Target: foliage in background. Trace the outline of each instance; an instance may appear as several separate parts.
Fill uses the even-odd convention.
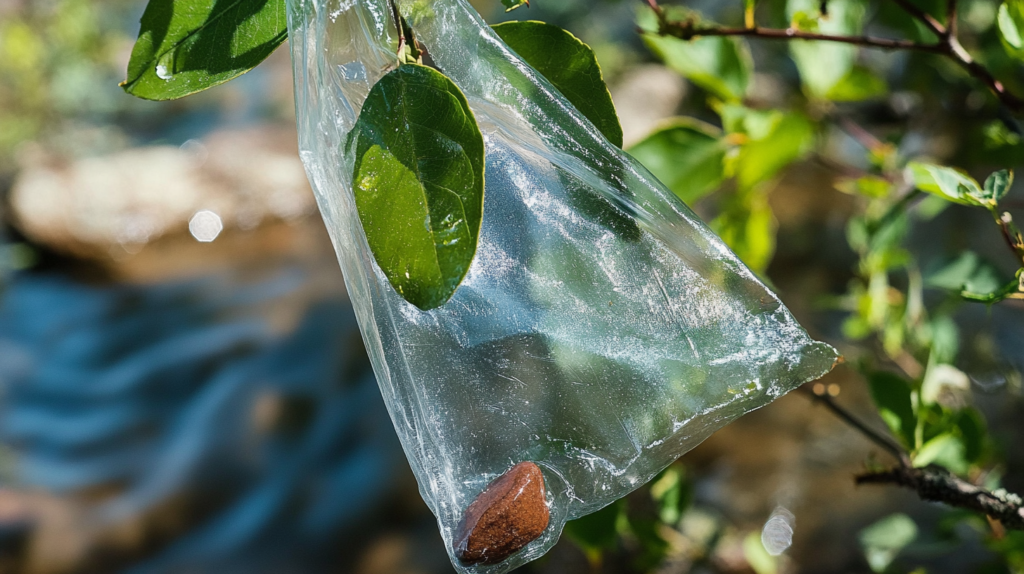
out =
[[[13,170],[13,154],[20,144],[33,139],[51,137],[59,127],[64,136],[71,132],[94,141],[105,136],[89,128],[98,123],[96,117],[108,119],[129,104],[114,86],[121,65],[120,52],[129,46],[129,37],[123,31],[126,0],[102,3],[85,0],[58,0],[50,2],[30,2],[22,9],[4,13],[0,5],[0,174]]]
[[[747,264],[760,273],[770,275],[778,231],[773,193],[785,179],[811,167],[830,169],[833,185],[855,204],[856,215],[847,222],[847,252],[854,262],[845,291],[824,293],[828,307],[844,314],[843,333],[850,364],[863,375],[881,419],[918,467],[936,464],[970,481],[999,492],[1002,448],[971,401],[972,385],[961,359],[974,342],[964,338],[957,316],[966,306],[987,305],[993,312],[1021,297],[1024,240],[1007,210],[1013,208],[1012,171],[1024,157],[1018,113],[974,77],[941,56],[924,52],[880,52],[848,44],[711,36],[686,40],[663,35],[655,12],[638,1],[635,13],[641,36],[592,46],[608,77],[638,60],[653,58],[685,78],[693,89],[685,107],[689,115],[669,119],[629,150],[680,197],[699,211]],[[83,0],[61,0],[24,16],[0,19],[0,159],[18,144],[45,131],[55,114],[115,113],[108,84],[96,85],[119,49],[119,35],[107,31],[101,5]],[[281,0],[239,2],[219,11],[211,1],[187,0],[202,9],[171,17],[168,0],[154,0],[146,13],[125,86],[130,93],[156,99],[178,97],[221,83],[255,66],[284,40]],[[717,549],[735,542],[757,573],[776,571],[778,564],[753,533],[736,532],[724,518],[695,505],[685,468],[677,463],[634,496],[566,526],[566,531],[597,568],[613,551],[628,550],[637,571],[650,571],[670,560],[686,559],[691,566],[710,563]],[[664,7],[666,19],[702,26],[750,27],[752,23],[811,34],[872,35],[930,44],[936,35],[892,0],[735,1],[714,3],[682,2]],[[961,0],[956,15],[961,43],[1012,93],[1024,93],[1024,1]],[[943,261],[924,260],[914,233],[950,210],[960,218],[981,212],[991,219],[992,249],[970,249],[961,242],[945,241]],[[876,571],[910,571],[901,564],[901,553],[923,535],[910,517],[895,513],[864,530],[859,540],[867,565]],[[977,515],[950,511],[950,522],[979,533],[1000,562],[996,571],[1024,572],[1024,535],[1001,532]],[[551,2],[532,4],[544,17],[567,26],[585,18],[594,2]],[[544,72],[599,128],[608,110],[592,112],[551,71]],[[909,3],[941,22],[948,16],[946,0],[923,0]],[[608,94],[603,85],[581,89],[586,94]],[[510,11],[526,2],[501,0]],[[522,8],[511,16],[536,17]],[[214,36],[232,40],[211,47]],[[614,142],[614,128],[601,130]]]

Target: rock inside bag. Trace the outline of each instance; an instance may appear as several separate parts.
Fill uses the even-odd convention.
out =
[[[463,0],[398,1],[434,67],[462,93],[471,112],[451,115],[476,122],[484,145],[482,215],[476,247],[467,270],[453,264],[462,277],[415,305],[400,293],[405,266],[378,261],[388,237],[376,238],[360,217],[356,191],[372,184],[354,180],[358,153],[373,153],[374,166],[402,162],[402,184],[428,217],[440,209],[442,192],[430,187],[448,175],[418,172],[423,156],[401,150],[402,140],[366,133],[374,145],[348,145],[365,102],[381,78],[395,70],[398,36],[386,0],[364,0],[316,7],[317,0],[289,0],[290,22],[302,156],[333,239],[383,396],[427,504],[435,514],[454,566],[461,572],[506,572],[544,554],[557,540],[565,521],[594,512],[632,491],[726,423],[829,371],[838,356],[833,348],[810,338],[781,303],[677,197],[611,142],[546,80],[519,59]],[[424,251],[443,258],[447,245],[440,241]],[[474,219],[468,217],[462,237],[472,237]],[[460,178],[470,191],[476,178]]]

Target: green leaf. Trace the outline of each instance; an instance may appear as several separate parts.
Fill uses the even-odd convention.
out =
[[[925,280],[926,286],[941,288],[953,291],[966,291],[976,293],[986,293],[995,291],[1001,288],[1010,281],[1010,277],[1003,273],[996,267],[973,252],[966,251],[936,272],[928,275]]]
[[[812,147],[814,136],[814,126],[807,117],[797,113],[785,113],[775,112],[767,115],[768,121],[752,130],[752,118],[761,118],[761,114],[750,115],[744,123],[752,139],[743,145],[735,162],[735,172],[738,184],[741,189],[748,189],[775,176],[780,171],[791,163],[801,158]]]
[[[775,252],[777,225],[765,192],[760,190],[749,190],[741,193],[727,201],[720,215],[710,223],[712,228],[746,265],[756,272],[760,273],[766,270]]]
[[[841,192],[853,195],[858,194],[869,198],[876,199],[882,198],[888,196],[892,190],[893,186],[892,182],[882,177],[872,175],[868,175],[857,178],[845,178],[838,181],[835,186]]]
[[[436,308],[448,301],[464,278],[475,254],[482,220],[484,197],[484,147],[482,135],[462,91],[449,79],[431,68],[408,63],[388,73],[371,89],[349,138],[346,153],[355,153],[353,184],[359,217],[375,260],[398,293],[421,310]]]
[[[882,572],[886,570],[902,549],[917,539],[918,529],[915,522],[909,516],[899,513],[889,516],[869,526],[860,532],[859,539],[869,565],[874,572]]]
[[[918,189],[958,204],[974,206],[983,205],[981,198],[983,194],[981,186],[971,177],[955,169],[937,165],[918,162],[912,162],[908,164],[909,179]]]
[[[692,118],[675,118],[664,124],[644,139],[627,150],[634,157],[639,161],[686,203],[692,204],[719,186],[724,178],[724,161],[728,146],[722,138],[721,130]]]
[[[127,78],[121,85],[129,94],[145,99],[168,100],[183,97],[226,82],[252,69],[272,53],[287,37],[285,0],[151,0],[142,16],[140,33],[129,60]]]
[[[934,272],[928,274],[925,279],[925,286],[957,292],[965,299],[975,302],[991,303],[997,302],[1018,291],[1018,282],[1016,278],[1010,278],[996,267],[973,252],[966,251]]]
[[[566,523],[563,532],[570,540],[580,547],[592,562],[599,560],[601,553],[616,546],[618,535],[618,524],[623,511],[623,502],[619,500],[598,511]]]
[[[509,12],[518,8],[524,5],[529,7],[529,0],[501,0],[502,5],[506,8],[506,12]]]
[[[957,429],[959,430],[964,447],[964,458],[971,463],[977,463],[983,455],[987,434],[985,421],[981,414],[973,408],[968,407],[961,410],[956,422]]]
[[[944,390],[949,389],[953,391],[967,391],[970,387],[970,379],[964,372],[952,365],[935,361],[930,361],[921,386],[920,397],[921,403],[926,405],[937,404]]]
[[[1024,59],[1024,0],[1007,0],[1000,5],[997,15],[997,23],[1001,41],[1007,54],[1017,59]]]
[[[492,27],[500,38],[532,67],[549,81],[612,143],[618,147],[622,146],[623,134],[610,93],[604,80],[601,69],[591,48],[564,29],[542,22],[530,21],[500,23]]]
[[[901,438],[904,444],[909,446],[914,444],[914,434],[916,423],[911,396],[912,389],[906,380],[896,375],[885,372],[872,372],[867,375],[872,398],[878,409],[880,415],[894,435]]]
[[[861,66],[854,66],[847,75],[829,89],[826,94],[827,99],[839,102],[849,102],[862,101],[887,95],[889,88],[885,81],[870,70]]]
[[[923,467],[933,464],[942,466],[954,473],[963,474],[970,468],[965,458],[966,450],[963,442],[959,437],[949,433],[943,433],[926,442],[914,456],[913,463],[915,467]]]
[[[789,43],[790,51],[800,73],[802,82],[807,93],[812,96],[825,99],[829,98],[832,91],[853,71],[858,51],[857,46],[833,42],[809,41],[795,40]],[[843,36],[856,35],[860,33],[865,15],[865,4],[860,0],[829,0],[828,5],[828,17],[820,17],[817,22],[817,32]],[[792,21],[801,11],[805,14],[801,20],[806,22],[808,14],[817,13],[822,3],[818,0],[787,0],[787,13]]]
[[[1004,300],[1015,294],[1021,292],[1021,284],[1019,279],[1014,279],[996,288],[977,289],[965,286],[965,289],[961,293],[961,297],[965,300],[978,303],[993,304]]]
[[[987,178],[984,184],[982,198],[996,204],[1006,196],[1012,186],[1013,178],[1013,170],[1001,170],[993,173]]]
[[[663,471],[659,476],[652,480],[650,490],[651,496],[657,506],[659,519],[665,524],[674,527],[680,520],[690,501],[689,485],[686,480],[685,468],[680,465],[672,465]]]
[[[763,545],[761,537],[758,532],[751,532],[743,539],[742,546],[743,555],[750,567],[757,574],[776,574],[779,570],[779,559],[768,552]]]
[[[687,41],[675,38],[659,36],[657,32],[657,22],[650,9],[642,12],[638,23],[644,32],[643,39],[650,50],[670,68],[677,72],[699,87],[725,101],[739,102],[746,95],[753,73],[753,61],[748,45],[741,39],[733,37],[702,37]],[[669,16],[674,19],[685,19],[690,13],[671,10],[680,14]]]

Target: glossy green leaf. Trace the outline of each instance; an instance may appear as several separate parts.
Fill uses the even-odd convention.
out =
[[[1007,195],[1012,185],[1013,179],[1013,170],[1001,170],[993,173],[984,181],[982,199],[992,202],[996,204]]]
[[[627,151],[639,161],[686,203],[692,204],[717,188],[724,180],[724,161],[728,146],[722,138],[721,130],[692,118],[676,118],[667,122]]]
[[[1000,5],[997,14],[997,23],[1001,41],[1007,53],[1017,59],[1024,59],[1024,0],[1007,0]]]
[[[943,166],[918,162],[910,162],[907,167],[911,182],[919,189],[952,202],[972,206],[982,205],[980,198],[983,193],[981,186],[971,177],[955,169]]]
[[[889,516],[869,526],[860,532],[859,539],[869,565],[874,572],[884,572],[895,559],[902,549],[914,541],[918,535],[918,529],[915,522],[907,515],[900,513]]]
[[[506,22],[492,27],[503,41],[561,92],[609,141],[618,147],[622,146],[623,134],[610,93],[604,80],[601,69],[591,48],[564,29],[546,23],[534,21]]]
[[[650,10],[646,10],[641,13],[638,23],[644,32],[643,39],[651,51],[669,67],[696,85],[723,100],[732,102],[741,101],[746,95],[753,73],[753,60],[748,46],[743,39],[732,37],[702,37],[687,41],[657,34],[657,22]],[[688,12],[669,9],[670,18],[681,21],[689,16]]]
[[[285,0],[151,0],[142,16],[140,33],[129,60],[127,78],[121,85],[128,93],[141,98],[155,100],[176,99],[221,84],[248,71],[260,63],[285,41],[287,34]]]
[[[483,213],[484,183],[484,146],[481,132],[462,92],[447,77],[428,67],[408,63],[387,74],[371,89],[349,138],[347,153],[354,153],[353,189],[360,219],[375,260],[398,293],[419,309],[428,310],[444,304],[454,293],[468,271],[476,250]]]
[[[809,41],[795,40],[789,43],[790,51],[799,71],[804,88],[809,95],[819,98],[829,98],[834,90],[853,71],[857,56],[857,46],[833,42]],[[817,18],[817,32],[841,36],[856,35],[860,33],[866,11],[865,3],[861,0],[829,0],[828,5],[828,16]],[[791,20],[803,12],[803,20],[808,20],[808,15],[818,13],[822,2],[818,0],[787,0],[787,12]]]
[[[896,375],[885,372],[872,372],[867,375],[872,398],[878,409],[880,415],[895,436],[900,438],[905,445],[913,445],[916,424],[911,395],[912,390],[907,381]]]

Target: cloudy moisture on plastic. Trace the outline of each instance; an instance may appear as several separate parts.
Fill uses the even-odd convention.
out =
[[[288,0],[301,153],[336,248],[378,382],[424,498],[435,515],[454,565],[461,572],[504,572],[542,555],[556,542],[565,521],[596,511],[636,488],[726,423],[829,371],[838,356],[833,348],[810,338],[781,303],[689,209],[630,157],[610,144],[544,80],[505,47],[464,0],[403,0],[398,3],[437,66],[464,91],[483,133],[487,153],[485,210],[477,255],[463,284],[447,304],[425,313],[400,298],[373,261],[354,206],[351,179],[354,157],[344,155],[344,142],[372,85],[395,65],[397,39],[385,0]],[[537,464],[543,472],[551,523],[541,536],[499,565],[467,566],[457,560],[451,544],[463,512],[490,482],[524,460]]]

